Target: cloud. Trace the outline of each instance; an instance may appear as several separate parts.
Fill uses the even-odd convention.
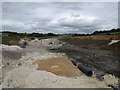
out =
[[[8,3],[4,2],[3,5],[3,9],[2,7],[3,13],[2,12],[3,18],[3,30],[8,30],[20,32],[34,32],[47,33],[51,32],[56,33],[92,33],[93,31],[105,29],[117,28],[118,27],[117,22],[118,18],[117,7],[117,2],[115,3],[105,3],[107,2],[101,3],[93,3],[95,2],[90,3],[84,2],[80,3],[76,2],[72,3],[65,2],[57,3],[51,2],[53,3],[46,2],[48,3],[42,2],[38,3],[33,2],[29,2],[15,3],[16,2]]]

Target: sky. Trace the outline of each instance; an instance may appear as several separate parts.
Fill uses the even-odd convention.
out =
[[[95,31],[110,29],[119,27],[118,26],[118,3],[116,2],[2,2],[2,31],[7,31],[24,32],[33,33],[31,32],[44,33],[58,33],[62,34],[69,33],[79,33],[83,34],[87,33],[91,33]]]

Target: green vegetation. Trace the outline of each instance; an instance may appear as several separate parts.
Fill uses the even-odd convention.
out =
[[[61,38],[58,40],[65,41],[69,39],[71,38],[69,37],[64,37],[62,38]]]
[[[105,30],[101,31],[96,31],[91,34],[94,35],[120,35],[120,28],[116,28],[118,29]]]
[[[2,44],[11,45],[19,45],[19,43],[20,39],[18,37],[14,36],[8,36],[6,37],[2,37],[2,43],[1,41]]]
[[[96,31],[91,34],[59,34],[49,33],[45,34],[41,33],[34,33],[36,32],[30,33],[25,33],[27,32],[23,33],[20,33],[7,31],[3,31],[2,33],[2,37],[1,38],[3,39],[0,39],[0,43],[10,45],[18,45],[19,41],[20,41],[20,37],[31,37],[29,38],[39,37],[43,39],[51,38],[59,36],[61,36],[63,37],[58,40],[64,41],[69,40],[69,38],[73,36],[73,37],[76,36],[84,36],[99,35],[120,35],[120,28],[116,28],[118,29],[105,30],[101,31]]]
[[[50,36],[54,37],[52,36],[58,36],[58,34],[49,33],[45,34],[41,33],[34,33],[36,32],[30,33],[25,33],[27,32],[23,33],[20,33],[7,31],[3,31],[2,34],[4,35],[8,34],[9,36],[13,36],[26,37],[24,36],[29,37],[50,37],[48,36],[52,37]]]
[[[118,29],[105,30],[97,31],[92,32],[94,33],[88,34],[73,34],[73,36],[84,36],[97,35],[120,35],[120,28],[116,28]]]
[[[3,31],[2,34],[2,38],[1,36],[0,42],[1,44],[12,45],[18,45],[20,40],[20,37],[30,37],[30,38],[34,37],[32,38],[37,37],[41,37],[43,39],[52,38],[60,35],[56,34],[50,33],[45,34],[41,33],[33,33],[35,32],[31,33],[25,33],[27,32],[23,33],[20,33],[7,31]]]

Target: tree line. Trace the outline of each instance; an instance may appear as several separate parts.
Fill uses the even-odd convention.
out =
[[[16,36],[25,37],[23,36],[32,37],[41,37],[54,36],[58,36],[58,34],[50,33],[45,34],[41,33],[34,33],[36,32],[30,33],[25,33],[27,32],[23,33],[20,33],[8,31],[3,31],[2,34],[5,35],[3,34],[8,34],[10,36]]]
[[[30,33],[25,33],[27,32],[23,33],[20,33],[8,31],[3,31],[2,34],[9,34],[9,36],[16,36],[25,37],[23,36],[32,37],[45,37],[54,36],[58,36],[62,34],[46,33],[48,34],[38,33],[34,33],[36,32]],[[120,28],[116,28],[118,29],[105,30],[95,31],[93,33],[89,34],[76,34],[78,33],[74,34],[69,34],[67,35],[78,36],[84,36],[97,35],[120,35]]]
[[[93,33],[89,34],[73,34],[73,36],[84,36],[97,35],[120,35],[120,28],[116,28],[118,29],[105,30],[95,31]]]

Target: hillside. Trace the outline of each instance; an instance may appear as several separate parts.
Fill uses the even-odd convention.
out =
[[[94,35],[120,35],[120,28],[116,28],[118,29],[105,30],[101,31],[96,31],[91,34]]]

